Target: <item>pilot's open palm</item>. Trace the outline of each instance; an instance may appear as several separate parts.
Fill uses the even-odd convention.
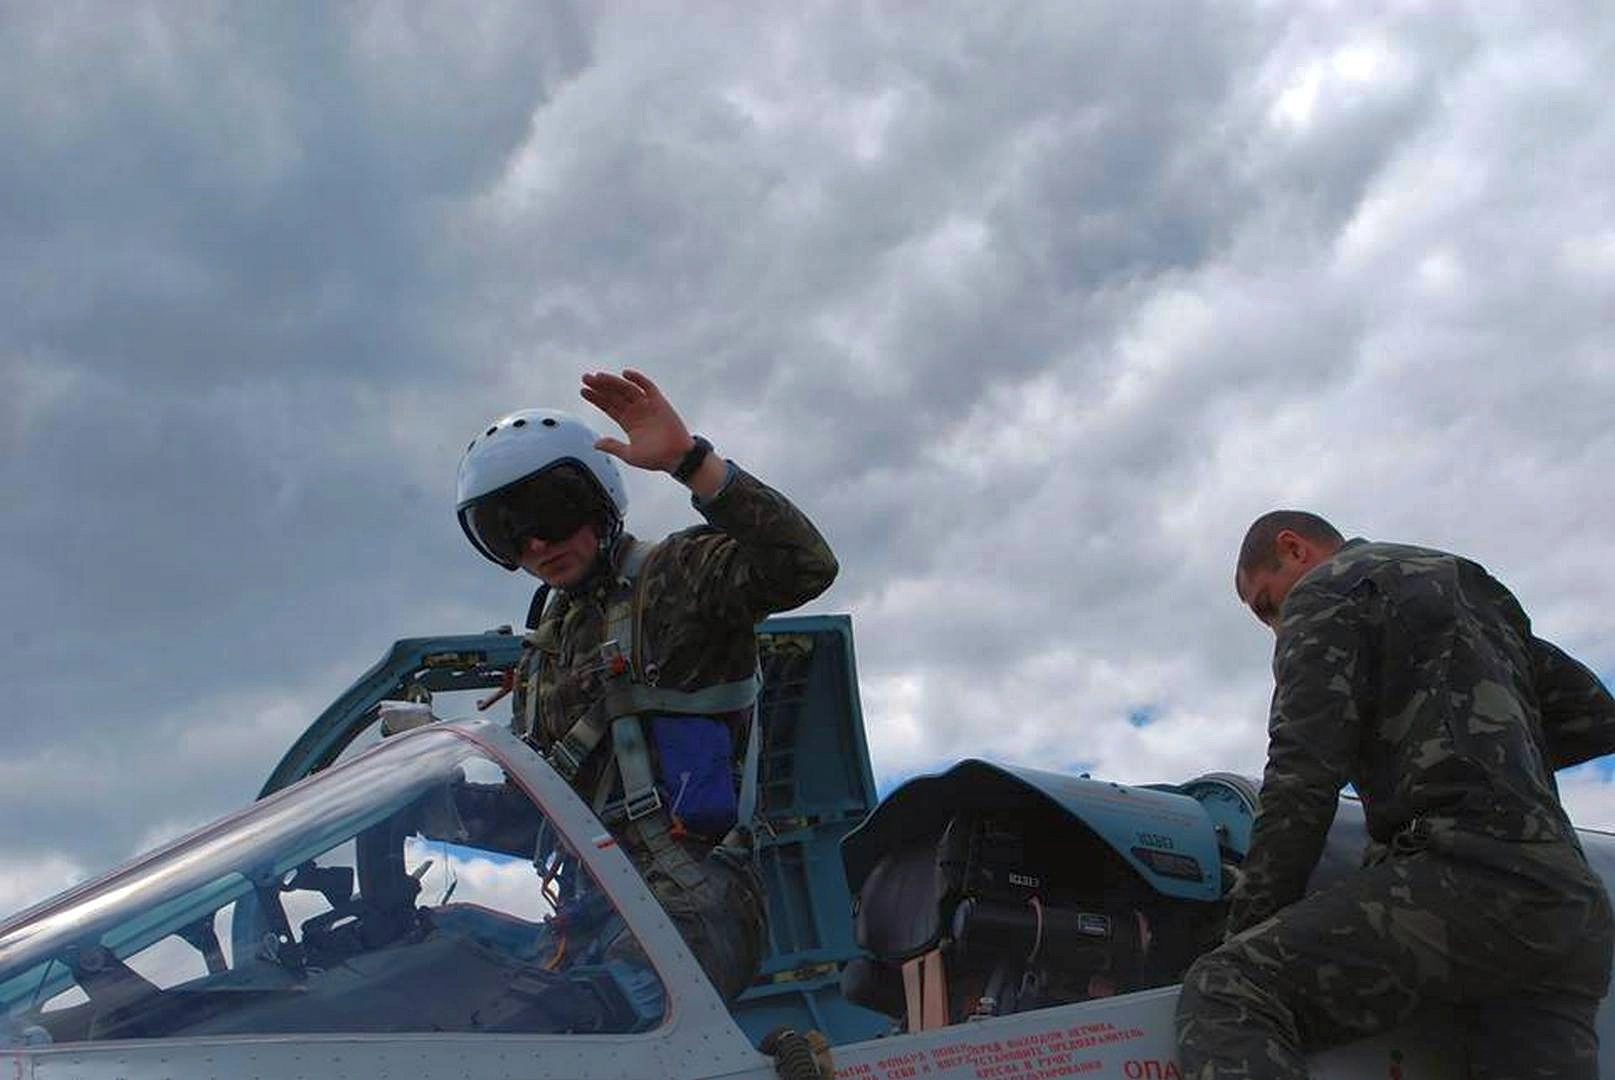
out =
[[[677,466],[691,445],[691,438],[686,425],[652,380],[638,371],[626,369],[621,376],[606,372],[583,374],[580,395],[612,418],[628,436],[627,443],[613,437],[601,437],[595,444],[597,448],[634,466],[649,470],[670,471]]]

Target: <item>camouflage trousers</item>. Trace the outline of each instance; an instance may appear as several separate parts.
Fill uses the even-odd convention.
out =
[[[1201,957],[1186,973],[1177,1018],[1180,1065],[1185,1078],[1196,1080],[1306,1078],[1305,1053],[1397,1027],[1427,1004],[1451,1007],[1467,1031],[1467,1075],[1479,1078],[1597,1078],[1597,1043],[1593,1017],[1608,986],[1614,930],[1607,895],[1573,843],[1511,843],[1449,832],[1396,844],[1388,858],[1278,912]]]
[[[634,860],[652,891],[726,1003],[733,1000],[755,980],[763,958],[766,941],[766,917],[761,878],[748,854],[734,854],[722,846],[703,856],[691,855],[688,862],[695,872],[666,873],[653,862],[646,864],[644,852],[633,852]],[[608,954],[621,957],[628,951],[638,953],[638,946],[626,933],[608,947]]]

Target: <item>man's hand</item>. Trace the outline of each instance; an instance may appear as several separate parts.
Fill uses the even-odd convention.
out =
[[[685,424],[651,379],[636,370],[628,369],[620,376],[606,372],[583,374],[581,396],[605,413],[621,427],[628,437],[627,443],[613,437],[601,437],[595,444],[596,448],[636,467],[649,470],[672,472],[694,443]]]

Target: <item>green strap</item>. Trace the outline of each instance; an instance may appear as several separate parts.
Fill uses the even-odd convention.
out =
[[[615,724],[620,718],[657,714],[713,715],[747,709],[757,701],[761,683],[760,673],[755,672],[749,678],[692,691],[678,691],[632,683],[611,688],[584,713],[550,749],[550,761],[568,783],[573,779],[610,728],[615,741]]]
[[[740,789],[738,795],[736,825],[747,829],[751,828],[756,814],[761,732],[761,708],[753,711],[750,721]]]
[[[637,678],[642,676],[640,669],[640,645],[637,621],[637,610],[639,606],[639,574],[657,545],[644,544],[631,540],[618,573],[618,585],[607,605],[605,642],[615,642]]]
[[[517,734],[523,738],[532,739],[537,738],[542,665],[542,655],[535,649],[531,655],[531,661],[523,703],[522,728]]]
[[[631,714],[671,714],[712,715],[748,709],[757,700],[761,685],[760,675],[755,673],[741,680],[714,685],[691,691],[681,691],[635,683],[609,690],[599,702],[610,716],[615,717]]]
[[[665,815],[653,814],[628,823],[626,829],[636,836],[650,854],[652,867],[665,875],[684,889],[693,891],[706,882],[707,876],[698,862],[671,834]]]
[[[606,762],[597,781],[595,796],[592,803],[592,808],[597,818],[609,827],[615,825],[621,818],[621,804],[611,802],[611,797],[617,777],[617,765],[614,757]]]
[[[633,819],[650,811],[630,812],[646,805],[660,806],[641,718],[646,715],[685,712],[703,715],[747,709],[757,701],[761,683],[760,670],[748,678],[692,692],[671,691],[631,684],[611,689],[567,735],[568,740],[575,734],[592,738],[588,750],[597,745],[606,725],[603,717],[610,716],[615,765],[623,778],[624,798],[620,804],[612,804],[610,811]],[[760,732],[756,715],[750,722],[740,798],[741,823],[748,823],[755,800]],[[595,810],[605,821],[606,791],[614,778],[613,769],[606,769],[596,800]]]
[[[760,671],[748,678],[689,691],[660,688],[647,681],[640,652],[641,592],[638,575],[657,546],[631,542],[618,573],[620,585],[607,605],[603,653],[617,652],[627,664],[630,680],[612,687],[550,747],[550,760],[564,779],[571,783],[617,718],[630,715],[665,714],[713,715],[747,709],[757,700],[761,686]]]
[[[569,783],[573,781],[583,764],[598,746],[610,724],[610,716],[603,707],[603,702],[596,702],[549,749],[549,760],[558,773]]]
[[[616,652],[622,654],[624,640],[629,643],[624,657],[632,672],[634,663],[634,597],[638,592],[638,575],[655,546],[629,540],[618,571],[618,586],[606,607],[606,630],[601,649],[603,656]],[[563,778],[570,784],[601,741],[613,718],[621,714],[598,700],[549,748],[549,760]],[[530,729],[536,722],[536,714],[529,722]]]
[[[613,752],[597,783],[592,807],[603,822],[619,821],[647,850],[655,867],[685,889],[697,888],[705,878],[699,865],[671,834],[656,783],[642,718],[654,714],[716,715],[749,709],[757,703],[763,683],[759,669],[746,678],[685,692],[656,686],[654,665],[641,655],[643,600],[638,575],[654,550],[654,545],[631,544],[619,572],[619,587],[607,604],[603,654],[617,653],[626,663],[626,671],[608,679],[606,691],[550,749],[550,761],[570,784],[610,729]],[[758,729],[755,715],[751,725],[741,797],[744,820],[751,815],[746,804],[754,801]],[[620,802],[609,801],[619,777],[624,795]]]
[[[661,809],[662,803],[656,785],[649,752],[640,718],[636,715],[620,715],[612,723],[612,739],[614,754],[622,782],[624,797],[623,802],[626,815],[631,822],[655,813]]]
[[[686,890],[698,888],[705,880],[705,873],[688,851],[672,837],[656,786],[640,718],[634,715],[623,715],[612,723],[613,768],[606,768],[596,800],[597,812],[604,822],[614,809],[625,815],[624,830],[641,843],[650,855],[651,865]],[[600,798],[609,792],[614,772],[620,775],[624,794],[622,802],[610,808],[602,804]]]
[[[543,599],[536,616],[527,636],[530,650],[527,656],[527,665],[521,722],[523,728],[516,733],[522,738],[533,739],[537,737],[539,723],[540,689],[542,681],[543,653],[533,641],[560,594],[546,585],[541,588]]]

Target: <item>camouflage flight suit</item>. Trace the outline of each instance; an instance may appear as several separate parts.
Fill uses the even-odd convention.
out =
[[[1354,540],[1297,582],[1283,604],[1275,651],[1269,754],[1248,856],[1231,899],[1226,940],[1187,971],[1178,1013],[1179,1052],[1185,1078],[1305,1078],[1304,1051],[1395,1027],[1428,1002],[1452,1006],[1468,1028],[1468,1069],[1476,1077],[1596,1077],[1594,1015],[1608,985],[1614,930],[1606,891],[1588,866],[1558,798],[1552,770],[1615,751],[1615,701],[1589,670],[1533,634],[1527,617],[1509,591],[1474,562],[1429,549]],[[1349,781],[1362,799],[1374,853],[1365,867],[1325,890],[1302,898],[1335,812],[1338,792]]]
[[[796,607],[823,593],[838,572],[836,558],[812,523],[786,498],[732,464],[724,487],[708,501],[691,500],[709,524],[670,535],[657,546],[638,573],[643,601],[636,666],[642,679],[669,690],[692,691],[751,677],[758,662],[754,625],[766,615]],[[719,846],[720,837],[688,837],[679,844],[699,869],[699,882],[674,880],[652,857],[635,826],[624,821],[610,827],[678,928],[726,1000],[747,987],[761,962],[766,928],[761,884],[748,857]],[[581,589],[557,594],[531,634],[518,677],[512,729],[544,751],[565,734],[602,693],[600,671],[610,598],[625,585],[617,573],[600,573]],[[613,759],[609,732],[574,777],[573,785],[588,800]],[[617,571],[633,538],[624,536],[613,551]]]

